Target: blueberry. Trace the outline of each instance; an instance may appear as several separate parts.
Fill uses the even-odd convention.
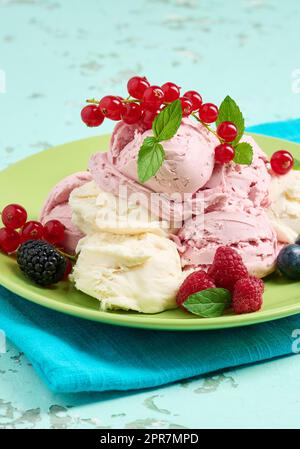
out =
[[[282,274],[291,279],[300,280],[300,245],[296,244],[290,244],[283,248],[280,252],[277,258],[277,264],[278,268]]]

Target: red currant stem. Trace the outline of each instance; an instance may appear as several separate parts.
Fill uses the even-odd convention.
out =
[[[142,103],[143,101],[144,100],[134,99],[129,96],[129,97],[125,98],[127,99],[122,99],[122,103],[128,104],[129,103]],[[87,98],[86,103],[99,105],[100,101],[101,100],[92,99],[88,99]],[[170,102],[163,102],[163,106],[164,104],[166,106],[170,104]]]
[[[210,132],[216,136],[220,142],[220,143],[224,143],[224,140],[220,138],[216,132],[217,131],[215,131],[207,124],[203,122],[197,117],[195,112],[194,111],[191,115],[199,122]]]
[[[134,99],[132,99],[129,97],[130,98],[122,99],[122,103],[128,104],[129,103],[142,103],[142,100]],[[94,104],[99,105],[100,101],[101,100],[91,99],[87,99],[86,102],[90,104]]]
[[[59,249],[56,250],[63,256],[75,262],[77,261],[77,256],[75,256],[68,254],[63,251]]]
[[[129,103],[142,103],[142,100],[134,99],[126,98],[128,99],[124,99],[123,98],[122,103],[128,104]]]
[[[100,102],[100,101],[93,99],[87,99],[86,102],[90,104],[97,104],[97,106]]]

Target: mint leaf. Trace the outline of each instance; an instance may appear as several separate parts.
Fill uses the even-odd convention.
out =
[[[176,133],[181,123],[182,119],[182,109],[180,100],[176,100],[170,104],[159,113],[156,117],[153,123],[152,128],[154,135],[158,141],[162,141],[171,139]]]
[[[296,170],[300,170],[300,162],[299,160],[294,158],[294,164],[293,169]]]
[[[233,159],[236,164],[247,165],[251,165],[251,164],[253,160],[253,150],[252,146],[248,143],[247,142],[243,142],[238,144],[235,148],[235,155],[234,159]]]
[[[163,147],[159,142],[171,139],[176,133],[182,121],[182,109],[180,100],[176,100],[170,104],[157,115],[152,126],[154,137],[149,137],[145,138],[139,151],[137,164],[138,166],[138,177],[140,182],[144,183],[157,173],[165,158],[165,153]]]
[[[152,146],[153,145],[156,143],[159,143],[158,139],[156,137],[150,136],[151,137],[146,137],[144,140],[142,145]]]
[[[190,312],[205,318],[217,317],[223,314],[224,310],[230,305],[231,301],[231,295],[229,291],[225,289],[221,288],[210,288],[191,295],[187,299],[183,304],[186,309]]]
[[[236,125],[238,132],[236,139],[231,144],[236,145],[240,140],[245,130],[245,123],[243,115],[238,106],[236,102],[228,95],[223,101],[220,106],[219,111],[218,118],[216,122],[217,126],[224,121],[228,121],[232,122]]]
[[[140,182],[144,183],[157,173],[163,162],[165,157],[165,153],[162,145],[158,143],[156,139],[152,137],[145,139],[139,151],[138,156],[138,177]]]

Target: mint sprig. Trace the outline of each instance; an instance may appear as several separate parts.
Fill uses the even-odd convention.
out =
[[[190,312],[196,315],[200,316],[204,318],[211,318],[221,316],[224,312],[226,308],[230,306],[231,300],[231,296],[230,292],[226,289],[220,288],[210,288],[190,295],[187,299],[183,304],[186,309]]]
[[[165,157],[165,153],[162,145],[156,141],[156,138],[145,138],[144,142],[139,151],[138,158],[138,177],[140,182],[143,183],[150,179],[153,175],[154,176],[163,163]]]
[[[152,125],[154,137],[147,137],[144,141],[139,151],[137,164],[138,168],[138,178],[141,183],[144,183],[157,173],[162,165],[165,158],[165,153],[163,147],[160,142],[171,139],[177,132],[180,126],[182,119],[182,109],[180,100],[176,100],[163,109],[156,117]]]
[[[154,120],[152,127],[155,136],[159,142],[171,139],[175,135],[178,130],[182,120],[182,110],[181,103],[178,99],[170,104],[158,114]]]
[[[253,149],[251,145],[246,142],[242,142],[235,146],[235,154],[234,161],[236,164],[245,165],[251,165],[251,164],[253,160]]]
[[[219,110],[218,118],[216,122],[217,127],[221,123],[225,121],[229,121],[234,123],[237,128],[238,132],[236,139],[231,143],[234,147],[240,140],[245,130],[245,121],[242,112],[237,104],[230,96],[226,96],[226,97],[220,105]]]

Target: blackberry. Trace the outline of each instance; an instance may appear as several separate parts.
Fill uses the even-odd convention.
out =
[[[21,270],[24,272],[27,277],[37,284],[43,286],[48,286],[57,283],[63,279],[67,263],[66,258],[57,251],[53,245],[41,240],[29,240],[20,246],[17,252],[17,261]]]

